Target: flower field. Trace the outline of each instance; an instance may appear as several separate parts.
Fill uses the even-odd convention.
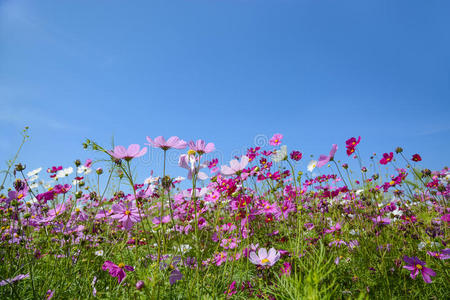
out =
[[[177,137],[147,137],[142,143],[108,148],[89,140],[82,144],[91,159],[77,160],[70,166],[46,166],[33,170],[26,169],[26,162],[13,162],[5,172],[0,194],[0,299],[270,299],[445,299],[449,297],[450,275],[449,267],[450,175],[448,168],[433,171],[425,168],[420,155],[400,148],[367,157],[361,156],[358,149],[362,137],[353,137],[332,146],[328,154],[320,154],[317,160],[311,159],[299,149],[288,150],[281,134],[274,134],[266,146],[249,148],[244,154],[230,161],[220,162],[214,156],[215,144],[201,140],[187,142]],[[139,180],[134,171],[150,148],[163,153],[162,172]],[[171,177],[166,172],[166,156],[173,152],[178,154],[178,166],[185,177]]]

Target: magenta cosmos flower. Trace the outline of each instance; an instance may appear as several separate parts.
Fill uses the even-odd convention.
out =
[[[140,149],[140,145],[136,144],[131,144],[127,149],[123,146],[120,145],[115,147],[114,150],[111,150],[107,151],[110,155],[117,159],[123,159],[130,160],[137,157],[143,156],[147,151],[147,147],[142,147],[144,148]]]
[[[206,142],[200,139],[195,142],[194,141],[190,141],[189,144],[188,143],[190,149],[195,151],[200,154],[209,153],[214,151],[215,149],[215,145],[212,143],[207,143],[206,145]]]
[[[255,253],[257,252],[251,252],[249,256],[249,260],[254,264],[260,266],[273,266],[280,258],[280,253],[276,250],[273,248],[270,249],[268,253],[265,248],[261,248],[258,250],[258,254]]]
[[[283,139],[283,135],[279,133],[275,133],[277,134],[274,134],[272,138],[269,140],[269,144],[273,146],[277,146],[281,144],[281,140]]]
[[[393,152],[388,153],[384,153],[383,156],[383,157],[380,161],[379,160],[380,164],[386,165],[388,162],[392,161],[393,157]]]
[[[103,265],[102,266],[102,270],[106,271],[108,270],[110,275],[113,277],[117,277],[118,279],[118,283],[121,283],[126,276],[126,274],[124,270],[130,271],[134,271],[134,269],[132,266],[128,266],[122,263],[119,263],[119,265],[117,265],[110,261],[105,261]]]
[[[156,148],[160,148],[164,150],[167,150],[172,148],[177,149],[182,149],[186,148],[187,144],[184,140],[179,139],[179,137],[175,136],[170,137],[167,141],[165,140],[163,136],[159,136],[157,137],[153,140],[149,137],[147,136],[146,138],[149,143],[148,145],[152,146]]]
[[[328,156],[324,155],[320,155],[319,159],[317,163],[317,167],[319,168],[323,166],[329,162],[329,161],[334,159],[334,156],[338,148],[336,144],[333,144],[329,154]]]
[[[249,163],[249,159],[246,155],[242,156],[240,162],[239,161],[235,159],[230,161],[230,166],[225,165],[221,166],[221,173],[226,176],[230,176],[235,174],[239,174],[248,164]]]
[[[422,276],[424,281],[427,283],[431,283],[431,279],[430,276],[436,276],[436,274],[432,269],[425,267],[424,267],[426,263],[422,261],[418,258],[416,257],[412,257],[404,256],[404,260],[408,265],[402,267],[404,268],[411,271],[410,276],[414,280],[419,273],[420,272]]]
[[[111,218],[115,219],[122,223],[122,226],[128,230],[129,230],[133,227],[134,223],[136,223],[140,220],[139,213],[138,209],[133,205],[135,204],[128,204],[128,206],[127,206],[123,204],[114,204],[112,207],[113,215],[112,213]]]

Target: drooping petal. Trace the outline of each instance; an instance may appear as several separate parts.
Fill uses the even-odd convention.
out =
[[[260,248],[258,251],[258,255],[261,260],[264,259],[266,259],[268,255],[267,250],[264,248]]]

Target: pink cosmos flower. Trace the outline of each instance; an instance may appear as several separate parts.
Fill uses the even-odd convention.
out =
[[[283,135],[279,133],[275,133],[277,134],[274,134],[272,138],[269,140],[269,144],[273,146],[277,146],[281,144],[281,140],[283,139]]]
[[[371,219],[374,223],[376,225],[389,225],[391,221],[389,218],[383,218],[382,216],[378,216],[375,218],[371,218]]]
[[[388,162],[392,161],[393,157],[393,152],[388,153],[384,153],[383,156],[383,157],[380,161],[379,160],[380,164],[386,165]]]
[[[133,205],[135,204],[128,204],[127,206],[123,204],[114,204],[112,207],[113,215],[112,213],[111,218],[115,219],[122,223],[122,225],[125,229],[129,230],[133,227],[134,223],[136,223],[140,221],[139,213],[138,209]]]
[[[336,223],[336,225],[335,226],[331,226],[331,228],[329,229],[327,229],[323,232],[327,233],[331,233],[341,230],[341,228],[342,228],[340,223]]]
[[[420,272],[421,274],[423,279],[426,283],[430,283],[432,282],[430,276],[436,276],[436,274],[432,269],[425,267],[426,263],[422,261],[418,258],[416,257],[412,257],[404,256],[404,260],[408,265],[402,267],[404,268],[411,271],[410,276],[414,280],[419,273]]]
[[[245,155],[241,157],[241,161],[239,163],[239,161],[235,159],[230,161],[230,167],[224,164],[221,168],[221,173],[226,176],[230,176],[236,174],[240,174],[248,164],[249,162],[249,158]]]
[[[249,260],[254,264],[260,266],[273,266],[280,258],[280,253],[276,250],[273,248],[270,249],[268,253],[265,248],[261,248],[258,250],[258,254],[255,253],[257,252],[251,252],[249,256]]]
[[[143,147],[141,150],[139,144],[132,144],[126,149],[125,147],[120,145],[115,147],[114,150],[111,150],[107,151],[110,155],[117,159],[121,159],[130,160],[144,155],[147,151],[147,147]]]
[[[128,266],[122,263],[119,263],[119,265],[117,265],[110,261],[105,261],[103,265],[102,266],[102,270],[106,271],[108,270],[110,275],[113,277],[117,277],[118,279],[118,283],[121,283],[126,276],[124,269],[128,271],[134,271],[134,269],[132,266]]]
[[[334,159],[334,156],[338,148],[336,144],[333,144],[329,154],[328,156],[324,155],[320,155],[319,159],[317,163],[317,167],[319,168],[323,166],[329,162],[330,161]]]
[[[450,259],[450,250],[449,248],[441,250],[441,253],[437,252],[427,251],[427,254],[434,257],[439,259],[441,260],[445,260]]]
[[[149,137],[147,136],[146,138],[149,143],[148,145],[152,146],[156,148],[160,148],[164,150],[167,150],[171,148],[178,149],[182,149],[186,148],[187,144],[184,140],[179,139],[179,137],[175,136],[170,137],[167,141],[165,140],[163,136],[159,136],[157,137],[153,140]]]
[[[206,144],[206,142],[200,139],[195,142],[194,141],[190,141],[188,144],[191,150],[193,150],[200,154],[209,153],[214,151],[215,149],[215,145],[212,143],[210,143]]]

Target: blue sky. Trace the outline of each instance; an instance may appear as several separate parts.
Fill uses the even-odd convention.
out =
[[[306,155],[328,153],[333,142],[341,146],[336,158],[345,159],[344,142],[349,137],[362,135],[361,153],[366,161],[371,152],[384,153],[402,146],[408,156],[417,153],[422,155],[424,166],[435,169],[449,164],[450,128],[450,34],[450,1],[388,1],[246,0],[78,1],[46,1],[0,0],[0,153],[1,163],[12,157],[20,142],[20,130],[28,124],[32,138],[26,145],[19,159],[30,168],[67,165],[77,158],[100,157],[82,150],[81,144],[86,137],[108,146],[113,136],[116,144],[145,143],[145,136],[177,135],[186,140],[201,138],[216,144],[218,156],[226,162],[234,155],[253,145],[256,137],[282,133],[289,149],[298,149]],[[162,167],[154,156],[141,161],[143,177],[153,168],[158,173]],[[172,162],[168,170],[174,175],[184,175],[184,170],[177,169]]]

